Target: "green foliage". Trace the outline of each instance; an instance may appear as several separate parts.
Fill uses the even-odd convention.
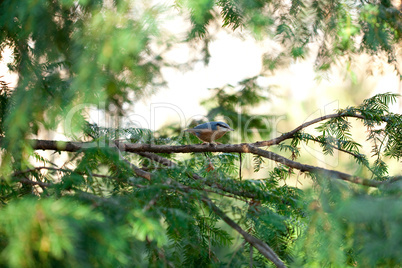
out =
[[[379,190],[372,194],[368,194],[350,189],[341,183],[334,181],[322,181],[316,193],[310,192],[310,201],[306,204],[311,212],[304,234],[298,245],[299,258],[295,263],[295,267],[306,266],[330,266],[353,267],[359,266],[370,267],[398,267],[402,260],[399,253],[401,241],[401,227],[402,216],[400,212],[402,207],[400,197],[391,195],[386,191]]]
[[[68,267],[75,266],[88,267],[99,266],[129,265],[130,261],[134,261],[129,257],[130,247],[127,238],[126,230],[117,227],[100,213],[92,210],[89,206],[67,198],[60,200],[50,198],[42,200],[33,197],[22,200],[16,200],[8,204],[0,210],[0,235],[3,247],[1,253],[1,265],[8,267]]]
[[[299,152],[297,146],[302,142],[308,143],[310,141],[319,143],[324,154],[333,155],[335,150],[345,152],[353,156],[356,162],[368,168],[376,179],[380,180],[384,180],[388,178],[388,168],[386,162],[382,160],[385,157],[391,157],[398,160],[401,159],[400,149],[402,136],[400,132],[402,119],[401,115],[389,112],[389,105],[396,101],[397,94],[384,93],[376,95],[373,97],[365,100],[361,106],[338,110],[339,114],[344,116],[332,118],[315,128],[321,135],[314,136],[308,133],[299,132],[294,136],[290,145],[285,145],[279,144],[278,149],[292,151],[292,158],[299,157]],[[360,153],[361,144],[353,140],[351,132],[351,124],[348,120],[349,116],[359,118],[367,128],[367,141],[371,142],[372,146],[372,153],[371,157],[374,157],[374,162],[370,165],[368,157]]]
[[[279,43],[287,47],[286,53],[280,54],[280,58],[292,57],[297,58],[304,58],[310,51],[309,43],[317,40],[320,44],[320,49],[316,57],[317,70],[327,70],[339,57],[363,51],[375,54],[384,50],[388,55],[388,60],[396,62],[395,53],[402,36],[401,17],[401,11],[396,7],[383,1],[302,1],[296,0],[291,2],[271,1],[218,1],[216,5],[220,8],[224,27],[229,27],[233,29],[244,28],[249,29],[252,34],[259,38],[275,36]]]
[[[242,23],[243,18],[242,14],[242,10],[239,5],[236,1],[228,1],[222,0],[217,2],[217,3],[222,9],[221,14],[223,18],[223,22],[224,21],[222,26],[225,27],[229,26],[234,30],[239,27]]]
[[[134,94],[136,99],[151,91],[150,87],[156,87],[163,82],[159,72],[162,56],[157,57],[150,48],[150,40],[158,37],[158,25],[154,23],[156,19],[158,7],[138,8],[135,15],[131,15],[132,7],[127,1],[111,2],[110,6],[101,1],[53,1],[41,0],[24,2],[18,1],[1,1],[1,11],[0,39],[1,41],[0,54],[6,46],[13,50],[15,59],[8,67],[19,74],[18,86],[12,92],[13,106],[9,107],[7,116],[2,123],[5,133],[3,146],[13,156],[20,154],[26,145],[22,141],[32,133],[36,134],[39,128],[56,129],[60,123],[75,135],[83,128],[85,110],[90,104],[99,106],[107,111],[130,101],[129,93]],[[3,159],[2,167],[5,171],[10,163],[10,155]],[[118,112],[123,112],[118,107]]]
[[[377,53],[386,52],[390,60],[395,62],[395,50],[401,39],[400,11],[386,1],[269,1],[195,0],[177,1],[174,7],[191,23],[184,41],[168,35],[162,28],[164,12],[170,8],[139,1],[65,0],[0,1],[0,56],[7,48],[12,50],[14,59],[7,68],[20,76],[16,88],[11,89],[0,80],[0,267],[168,267],[272,266],[271,262],[224,222],[225,218],[214,209],[214,205],[246,232],[268,244],[287,265],[324,267],[328,266],[395,267],[401,264],[401,179],[389,177],[388,157],[399,161],[402,156],[402,116],[389,112],[389,107],[398,97],[393,94],[380,94],[366,100],[361,105],[336,111],[336,115],[316,127],[319,135],[313,135],[302,129],[273,147],[296,161],[305,153],[299,148],[302,143],[319,143],[323,153],[332,155],[336,150],[353,156],[354,163],[364,166],[372,179],[385,182],[377,189],[369,189],[320,174],[306,173],[312,178],[313,187],[302,190],[288,185],[288,180],[299,173],[283,163],[274,164],[261,156],[253,156],[254,171],[262,174],[260,180],[250,179],[247,173],[240,174],[239,162],[245,153],[213,153],[180,155],[163,153],[149,155],[120,152],[114,141],[159,145],[180,145],[200,142],[194,137],[183,136],[181,130],[173,125],[159,132],[138,128],[116,129],[87,123],[86,111],[96,106],[101,112],[117,116],[124,115],[124,105],[151,94],[164,83],[161,66],[171,66],[161,51],[168,51],[176,42],[192,45],[203,41],[205,62],[208,58],[209,26],[217,22],[233,30],[249,33],[258,39],[272,38],[283,48],[280,53],[263,57],[264,70],[273,71],[288,62],[306,57],[310,52],[311,43],[318,40],[320,47],[317,57],[317,69],[327,70],[341,57],[363,52]],[[273,116],[255,114],[253,109],[270,101],[271,91],[259,83],[258,75],[234,84],[212,89],[213,97],[203,102],[209,120],[225,120],[238,131],[237,141],[252,141],[271,138]],[[30,139],[42,130],[57,131],[64,128],[66,138],[77,141],[92,141],[89,147],[62,153],[65,147],[46,157],[35,151]],[[372,153],[368,157],[361,152],[363,142],[353,139],[351,117],[360,120],[367,129],[367,137],[372,146]],[[145,180],[132,165],[150,174],[152,180]],[[166,166],[154,158],[175,162]],[[228,142],[228,134],[221,141]]]
[[[192,40],[192,38],[201,37],[199,38],[205,37],[207,31],[207,27],[209,23],[213,20],[214,16],[213,8],[214,6],[214,1],[210,0],[199,0],[201,1],[193,0],[188,0],[186,1],[191,14],[190,19],[192,23],[192,29],[189,36]]]
[[[106,141],[111,140],[118,140],[120,139],[125,140],[129,140],[133,143],[147,143],[154,142],[153,137],[153,133],[149,129],[139,128],[122,128],[118,129],[101,127],[96,124],[86,124],[86,127],[84,129],[85,136],[89,136],[93,139]]]

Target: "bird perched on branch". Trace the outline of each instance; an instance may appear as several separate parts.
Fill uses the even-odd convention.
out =
[[[225,133],[230,131],[234,131],[229,125],[223,122],[212,121],[214,122],[209,122],[198,125],[196,127],[189,129],[185,130],[185,132],[188,132],[196,136],[202,141],[205,143],[209,143],[214,144],[214,141],[222,137]]]

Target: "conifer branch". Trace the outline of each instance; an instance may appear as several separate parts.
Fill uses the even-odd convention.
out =
[[[384,182],[375,181],[350,175],[342,172],[299,163],[272,152],[258,148],[252,143],[212,145],[206,145],[198,144],[174,146],[166,145],[143,144],[137,143],[133,144],[127,143],[120,143],[116,142],[118,145],[119,151],[122,151],[146,155],[143,153],[186,153],[209,152],[243,153],[250,153],[258,155],[283,164],[289,167],[294,168],[303,172],[311,172],[323,174],[354,183],[373,187],[377,187]],[[35,150],[46,150],[67,151],[74,152],[83,151],[87,148],[92,148],[97,146],[97,144],[93,142],[66,142],[47,140],[32,140],[31,142]],[[149,173],[136,167],[133,169],[138,176],[143,177],[150,180],[150,173]],[[123,157],[123,161],[132,164]],[[113,144],[110,146],[114,147],[117,146]]]
[[[266,243],[255,237],[251,235],[240,227],[240,226],[229,217],[218,207],[208,198],[204,196],[201,200],[205,203],[226,223],[232,228],[238,232],[248,243],[254,247],[265,257],[270,260],[274,263],[276,267],[280,267],[282,268],[287,267],[280,258],[276,254]]]
[[[371,180],[367,179],[341,172],[333,170],[323,168],[300,163],[286,158],[272,152],[260,149],[256,147],[250,146],[250,152],[283,164],[286,166],[299,170],[302,172],[309,172],[316,173],[337,178],[357,184],[374,187],[379,187],[383,182]]]
[[[115,146],[114,146],[117,150],[117,152],[121,160],[127,164],[134,172],[137,176],[144,178],[150,181],[151,179],[151,175],[150,173],[139,168],[133,164],[124,157],[121,152],[121,149],[118,142],[115,142]]]
[[[325,120],[334,118],[343,117],[353,117],[361,119],[364,119],[365,117],[361,115],[355,114],[351,115],[347,115],[343,113],[338,113],[334,114],[331,114],[323,116],[320,117],[304,123],[300,125],[294,129],[286,133],[285,133],[278,137],[267,141],[262,141],[251,144],[249,144],[253,146],[260,147],[276,145],[288,139],[290,139],[294,137],[294,135],[303,129],[309,126]]]
[[[262,198],[270,198],[274,197],[280,202],[286,202],[279,196],[275,196],[264,191],[264,196],[259,196],[249,191],[239,190],[234,190],[236,189],[226,187],[220,184],[216,181],[210,181],[203,177],[195,173],[187,172],[187,176],[196,180],[202,181],[204,183],[209,186],[234,195],[246,198],[250,198],[254,200],[258,200]],[[153,153],[136,153],[139,155],[145,157],[165,166],[170,167],[174,167],[178,164],[168,159]]]

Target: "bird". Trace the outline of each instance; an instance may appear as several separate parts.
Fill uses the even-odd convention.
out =
[[[223,122],[217,121],[212,121],[214,122],[209,122],[198,125],[193,128],[184,130],[186,132],[188,132],[194,135],[199,139],[205,143],[203,144],[215,144],[215,142],[214,141],[220,138],[225,134],[230,131],[234,131],[229,125]]]

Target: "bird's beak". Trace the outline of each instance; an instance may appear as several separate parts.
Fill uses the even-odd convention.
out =
[[[229,127],[229,131],[234,131],[234,129],[230,128]]]

